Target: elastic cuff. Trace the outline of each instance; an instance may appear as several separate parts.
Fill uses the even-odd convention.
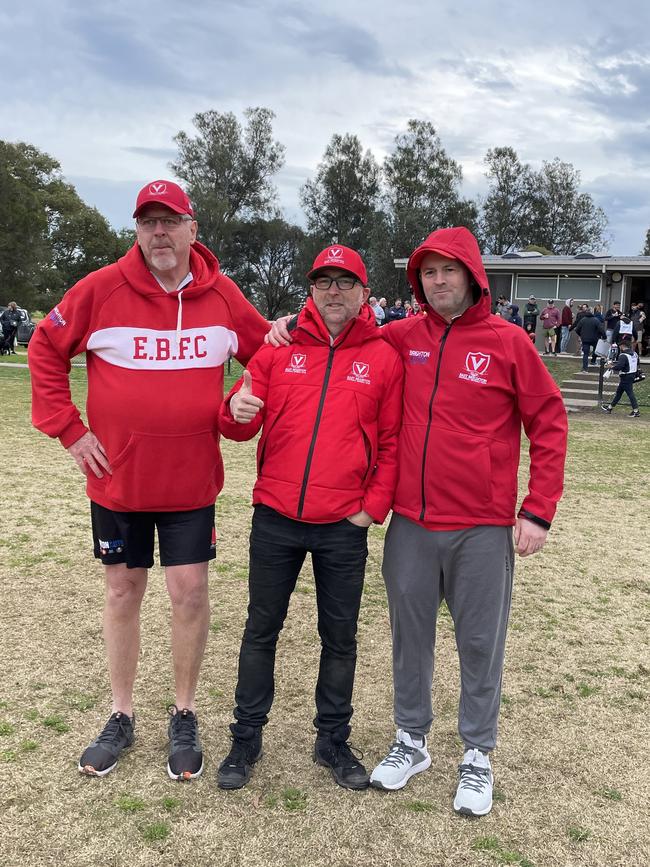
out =
[[[548,531],[551,527],[551,522],[548,521],[526,510],[521,509],[518,514],[518,517],[523,518],[532,522],[542,527]]]

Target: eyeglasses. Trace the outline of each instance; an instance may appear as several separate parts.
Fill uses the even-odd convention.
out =
[[[136,218],[136,222],[139,228],[146,232],[153,232],[159,222],[161,226],[165,230],[169,229],[173,230],[179,227],[182,222],[190,221],[194,218],[188,215],[170,215],[168,216],[153,218],[148,217],[142,218]]]
[[[313,285],[320,291],[328,291],[334,282],[340,291],[347,291],[353,289],[355,285],[359,282],[357,278],[353,277],[345,276],[334,278],[327,276],[320,276],[313,281]]]

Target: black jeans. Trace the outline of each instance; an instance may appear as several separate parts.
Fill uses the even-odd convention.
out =
[[[618,387],[614,397],[610,405],[612,407],[616,406],[620,400],[624,393],[627,395],[633,410],[638,409],[638,402],[635,396],[633,388],[633,381],[625,381],[620,380]]]
[[[591,353],[592,356],[592,361],[595,356],[592,354],[595,350],[595,344],[588,342],[582,341],[582,371],[588,371],[589,357]]]
[[[257,505],[254,511],[250,541],[249,598],[248,615],[240,652],[235,714],[237,722],[230,727],[235,735],[243,735],[266,724],[274,695],[274,666],[277,640],[286,616],[290,598],[307,553],[311,553],[315,582],[321,650],[319,674],[315,694],[317,713],[313,723],[319,731],[337,734],[347,740],[353,710],[351,702],[356,664],[356,632],[367,554],[367,530],[354,525],[345,519],[331,524],[311,524],[286,518],[267,506]]]

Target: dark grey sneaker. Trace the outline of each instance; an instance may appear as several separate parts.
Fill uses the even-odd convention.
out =
[[[180,710],[174,705],[169,705],[168,710],[171,717],[168,729],[168,734],[170,743],[167,770],[170,778],[179,781],[188,781],[197,777],[203,772],[203,756],[198,733],[198,723],[196,715],[187,708]]]
[[[357,757],[348,742],[340,741],[328,733],[319,733],[316,739],[314,750],[314,761],[321,766],[328,767],[336,783],[344,788],[359,790],[367,788],[369,784],[369,775],[360,760],[363,756]]]
[[[78,771],[89,776],[102,777],[108,774],[116,766],[120,753],[134,743],[134,734],[135,714],[132,718],[121,712],[114,712],[100,734],[86,749],[79,760]]]
[[[218,788],[229,790],[238,789],[244,787],[250,779],[253,767],[263,754],[261,729],[256,729],[251,732],[251,737],[245,739],[233,734],[233,743],[230,751],[219,767],[217,777]]]

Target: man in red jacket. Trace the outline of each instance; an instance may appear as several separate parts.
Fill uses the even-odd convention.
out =
[[[383,571],[388,594],[393,640],[394,706],[397,736],[385,759],[372,771],[371,785],[388,790],[401,789],[412,775],[428,768],[431,762],[425,741],[433,719],[431,699],[436,621],[439,605],[444,598],[453,619],[461,672],[459,732],[465,746],[453,808],[462,814],[483,815],[492,808],[492,774],[488,753],[495,747],[505,641],[512,589],[514,550],[524,557],[542,550],[561,494],[567,431],[566,415],[560,393],[525,332],[490,313],[490,292],[477,241],[467,229],[460,227],[434,231],[409,258],[407,274],[415,296],[429,315],[394,323],[382,329],[382,335],[400,354],[405,366],[404,415],[400,438],[398,482],[385,545]],[[530,488],[515,517],[521,424],[530,442]]]
[[[134,740],[133,688],[139,652],[139,615],[149,567],[153,566],[154,532],[156,528],[172,611],[172,647],[177,701],[170,707],[168,775],[173,779],[191,779],[201,774],[203,763],[195,709],[195,692],[209,626],[208,561],[215,557],[214,501],[223,483],[223,466],[218,444],[217,418],[223,394],[223,363],[233,354],[245,365],[261,343],[269,325],[223,273],[213,253],[196,241],[197,225],[189,198],[178,185],[161,179],[146,185],[138,194],[135,211],[137,243],[116,263],[94,272],[72,287],[38,327],[30,343],[29,354],[33,393],[33,422],[43,433],[59,438],[85,476],[91,508],[95,555],[105,566],[104,634],[113,696],[112,713],[107,725],[79,759],[80,772],[103,777],[115,767],[120,754]],[[68,377],[71,358],[85,351],[88,385],[87,427],[71,400]]]
[[[348,746],[356,657],[356,631],[367,553],[367,529],[372,522],[383,523],[392,502],[397,472],[397,442],[401,419],[403,374],[399,353],[382,340],[368,296],[366,269],[357,252],[335,244],[320,252],[310,272],[310,297],[294,324],[291,345],[276,349],[266,345],[252,359],[245,374],[221,406],[220,429],[225,436],[238,440],[250,439],[262,428],[258,449],[258,474],[253,494],[254,512],[250,542],[249,610],[240,653],[232,750],[219,767],[218,786],[227,790],[244,787],[262,751],[262,727],[266,724],[273,700],[275,650],[293,589],[307,554],[311,553],[318,609],[318,628],[322,645],[316,695],[314,761],[329,768],[338,785],[357,790],[368,786],[368,774]]]

